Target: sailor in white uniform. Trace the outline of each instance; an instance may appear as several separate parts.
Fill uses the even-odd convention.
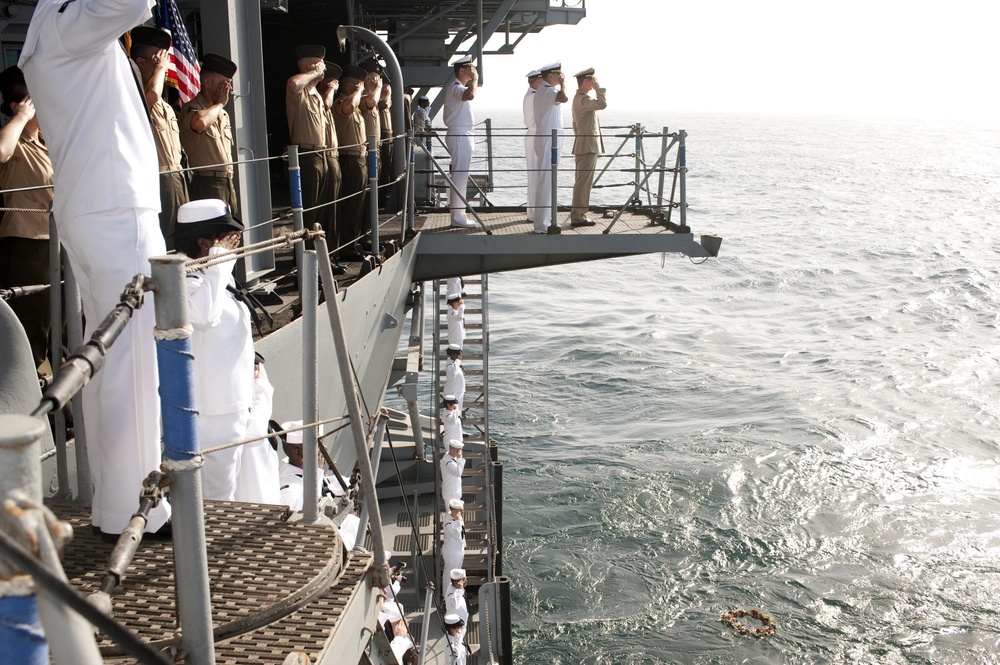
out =
[[[150,274],[149,257],[165,254],[165,243],[159,227],[159,169],[155,144],[143,97],[127,56],[116,40],[127,30],[150,19],[154,0],[41,0],[36,3],[17,65],[23,70],[54,170],[53,216],[59,230],[60,239],[78,281],[89,335],[119,302],[120,295],[136,274]],[[92,524],[108,534],[120,534],[138,507],[142,480],[161,463],[161,440],[152,294],[147,292],[144,306],[133,314],[126,329],[109,350],[103,367],[83,390],[85,422],[93,481]],[[170,517],[169,503],[163,501],[150,512],[145,531],[156,532]]]
[[[451,277],[446,280],[446,293],[450,294],[455,293],[459,293],[464,298],[465,294],[464,287],[464,282],[462,277]]]
[[[463,568],[464,554],[466,547],[466,536],[463,517],[464,511],[464,502],[453,498],[449,503],[449,515],[445,520],[443,527],[444,539],[442,550],[443,561],[442,590],[448,589],[450,584],[450,571],[456,568]]]
[[[458,409],[461,414],[466,388],[466,381],[464,371],[462,367],[462,351],[461,347],[450,343],[447,351],[448,359],[446,363],[446,380],[444,386],[444,393],[447,395],[454,395],[458,402]]]
[[[458,401],[456,396],[448,394],[444,397],[442,414],[441,417],[443,429],[442,430],[442,441],[456,441],[463,442],[464,438],[464,433],[462,427],[461,415],[458,409]]]
[[[186,274],[189,319],[193,329],[192,340],[195,405],[198,411],[197,422],[201,450],[245,439],[251,424],[254,395],[254,352],[249,308],[236,296],[233,272],[237,260],[233,258]],[[218,257],[239,246],[243,225],[231,216],[228,206],[220,199],[203,199],[184,204],[178,210],[174,239],[177,250],[193,258]],[[239,446],[205,455],[201,475],[204,499],[234,501],[243,447]]]
[[[462,635],[464,632],[464,622],[457,614],[446,614],[444,620],[447,642],[446,649],[447,661],[448,665],[466,665],[467,649],[465,644],[462,639]]]
[[[527,74],[528,88],[523,99],[522,107],[523,121],[526,128],[524,143],[527,171],[527,220],[533,222],[535,218],[536,192],[536,173],[538,166],[535,150],[535,134],[537,134],[537,127],[534,114],[534,99],[537,88],[542,84],[541,71],[533,70]]]
[[[558,130],[556,152],[561,155],[563,126],[561,104],[569,100],[564,90],[565,84],[560,62],[555,62],[541,68],[543,82],[537,90],[534,97],[534,107],[536,128],[535,151],[538,171],[536,173],[536,214],[534,218],[534,233],[560,233],[556,220],[551,220],[551,212],[552,198],[551,194],[552,138],[552,130]]]
[[[473,135],[475,122],[471,102],[475,97],[478,85],[478,74],[475,67],[471,64],[472,56],[464,56],[453,63],[455,79],[444,88],[443,121],[447,128],[446,144],[451,157],[451,171],[450,176],[457,189],[449,191],[449,206],[451,210],[451,226],[470,228],[475,227],[475,223],[467,219],[466,206],[457,194],[466,195],[474,143]]]
[[[464,642],[467,627],[469,619],[469,612],[466,600],[467,573],[464,569],[459,568],[450,570],[451,585],[447,589],[445,594],[446,614],[456,614],[464,622],[460,635],[460,640]]]
[[[279,481],[280,503],[286,505],[293,511],[299,511],[303,510],[304,482],[304,452],[303,429],[287,433],[283,449],[288,458],[280,460],[279,471]],[[340,496],[344,494],[343,488],[329,478],[325,477],[322,471],[322,461],[317,459],[317,489],[319,497],[328,496]],[[303,420],[284,422],[281,426],[282,430],[291,429],[303,426]],[[323,431],[322,424],[317,429],[317,436],[321,436]]]
[[[447,297],[447,302],[450,307],[448,314],[448,339],[449,345],[454,345],[460,348],[464,347],[464,343],[466,335],[465,326],[465,306],[460,292],[452,292]]]
[[[245,502],[268,504],[281,504],[279,486],[279,459],[277,451],[268,439],[244,445],[237,477],[235,500]],[[269,382],[262,357],[258,352],[255,356],[254,400],[251,415],[251,423],[247,433],[247,438],[262,436],[267,434],[272,409],[273,387]]]
[[[464,444],[458,440],[450,440],[448,444],[449,452],[443,455],[440,463],[442,496],[444,505],[448,505],[452,499],[461,499],[463,494],[462,475],[467,461],[463,456]]]

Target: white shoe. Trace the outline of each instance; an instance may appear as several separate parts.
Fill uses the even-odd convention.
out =
[[[545,234],[548,232],[544,229],[541,230],[537,229],[533,229],[532,233],[535,234]]]
[[[461,228],[475,228],[477,225],[473,221],[466,219],[462,220],[452,219],[451,224],[452,227]]]

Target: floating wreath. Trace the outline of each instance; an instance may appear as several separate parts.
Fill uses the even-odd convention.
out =
[[[778,627],[776,622],[773,617],[769,614],[756,609],[747,610],[743,609],[726,611],[721,618],[722,622],[734,629],[738,634],[759,637],[768,637],[773,636],[776,632]],[[754,628],[744,625],[740,620],[749,616],[761,622],[763,626]]]

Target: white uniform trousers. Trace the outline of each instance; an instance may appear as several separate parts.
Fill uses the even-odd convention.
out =
[[[536,216],[537,188],[537,175],[538,162],[535,150],[535,138],[529,129],[527,134],[524,139],[527,175],[527,217],[528,221],[534,221]]]
[[[269,504],[281,504],[278,453],[267,439],[243,446],[237,478],[235,500],[245,502]],[[273,387],[265,377],[254,380],[254,402],[246,438],[265,435],[272,410]]]
[[[138,507],[142,481],[150,471],[159,469],[161,455],[158,375],[153,329],[155,320],[152,293],[146,293],[144,305],[134,313],[126,328],[108,352],[103,369],[93,377],[82,392],[89,459],[94,486],[91,523],[107,533],[121,533]],[[79,284],[88,337],[118,302],[123,289],[137,273],[150,274],[149,257],[166,254],[156,210],[130,208],[57,219],[60,238]],[[157,531],[170,517],[170,504],[162,502],[148,514],[147,532]]]
[[[442,594],[451,587],[451,570],[457,568],[463,568],[466,540],[463,536],[464,524],[448,517],[443,528],[444,540],[442,547],[443,568],[442,573]]]
[[[466,205],[458,196],[459,191],[462,196],[466,196],[474,144],[473,129],[469,128],[448,128],[446,143],[451,156],[451,166],[450,177],[457,188],[449,191],[449,203],[452,221],[467,222]]]
[[[201,474],[204,499],[231,501],[235,500],[237,481],[244,446],[238,446],[205,455]],[[247,437],[247,431],[250,425],[251,414],[249,410],[214,416],[198,415],[198,432],[201,450],[241,440]]]
[[[552,198],[551,189],[552,185],[551,172],[552,161],[551,156],[551,130],[540,130],[540,135],[535,138],[536,177],[535,186],[535,205],[534,230],[546,230],[551,223],[551,214]],[[562,135],[560,134],[557,146],[557,151],[561,156],[562,144]]]

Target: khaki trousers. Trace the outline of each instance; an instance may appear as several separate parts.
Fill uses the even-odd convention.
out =
[[[598,155],[597,153],[588,153],[575,156],[576,169],[572,205],[571,220],[583,220],[588,213],[591,193]]]

